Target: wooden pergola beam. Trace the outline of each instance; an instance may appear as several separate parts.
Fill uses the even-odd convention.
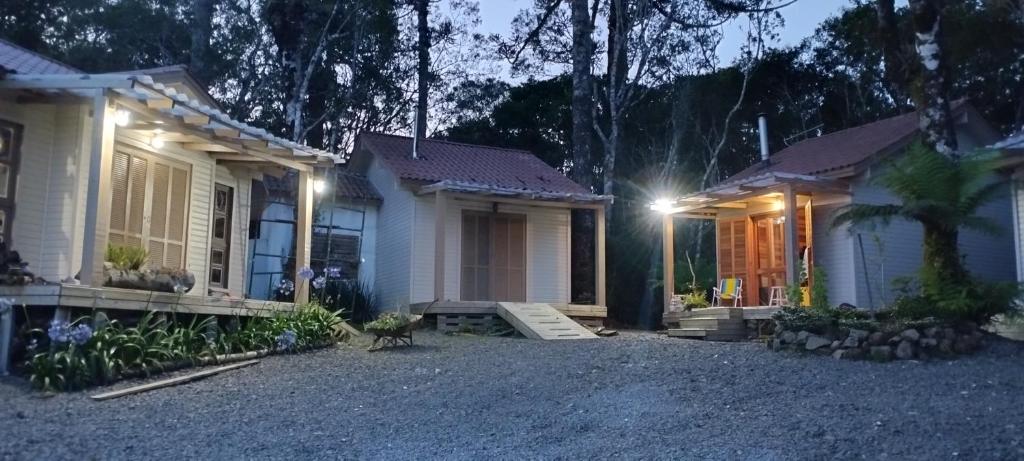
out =
[[[312,169],[299,171],[297,196],[296,247],[295,251],[296,259],[294,279],[296,284],[295,299],[295,305],[307,303],[309,299],[311,281],[300,278],[299,273],[302,268],[309,267],[311,262],[311,247],[313,216],[313,210],[314,194]]]
[[[663,312],[668,312],[674,295],[674,223],[672,214],[665,214],[662,219],[663,273]]]
[[[600,306],[607,306],[606,273],[606,226],[605,207],[595,209],[595,277],[595,290],[596,304]]]

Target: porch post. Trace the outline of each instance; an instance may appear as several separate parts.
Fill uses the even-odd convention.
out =
[[[446,238],[447,196],[443,191],[439,190],[435,194],[435,250],[434,273],[434,297],[436,301],[445,301],[445,295],[444,290],[445,286],[445,254],[446,250],[445,245]]]
[[[800,267],[798,240],[798,231],[799,225],[797,217],[797,198],[792,186],[786,186],[783,191],[784,235],[786,278],[788,284],[795,284],[799,283]]]
[[[605,207],[595,208],[595,294],[596,304],[600,306],[607,306],[606,291],[606,228]]]
[[[663,312],[669,312],[674,294],[674,227],[673,217],[670,213],[663,216],[663,265]]]
[[[98,286],[103,284],[103,265],[108,238],[112,196],[111,191],[111,175],[115,128],[115,110],[105,92],[101,91],[92,98],[92,124],[89,157],[89,170],[82,252],[82,265],[80,273],[80,282],[86,286]]]
[[[294,279],[296,283],[295,304],[308,303],[311,280],[301,280],[297,272],[303,268],[310,266],[311,241],[312,235],[314,190],[313,185],[312,170],[300,170],[298,179],[297,198],[296,247],[296,261]]]

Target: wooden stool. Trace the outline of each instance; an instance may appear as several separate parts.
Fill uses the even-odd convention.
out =
[[[782,306],[788,303],[785,292],[785,287],[781,286],[771,286],[770,289],[770,296],[768,305],[769,307]]]

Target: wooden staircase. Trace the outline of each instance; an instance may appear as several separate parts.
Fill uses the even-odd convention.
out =
[[[715,307],[679,312],[678,328],[668,328],[668,336],[695,339],[702,339],[714,341],[737,341],[746,339],[747,335],[742,308]]]

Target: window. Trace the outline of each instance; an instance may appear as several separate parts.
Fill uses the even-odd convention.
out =
[[[141,153],[119,150],[114,152],[111,179],[112,191],[109,240],[110,244],[146,248],[149,253],[148,265],[152,268],[164,267],[178,269],[184,268],[187,210],[190,177],[188,168],[175,162],[155,158]]]
[[[233,195],[234,191],[232,187],[217,183],[215,187],[213,201],[213,224],[211,244],[209,280],[211,287],[228,288],[228,268],[230,249]]]

